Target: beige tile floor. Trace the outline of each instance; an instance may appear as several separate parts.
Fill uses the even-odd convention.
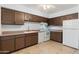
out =
[[[46,41],[48,42],[44,42],[30,47],[22,49],[22,50],[17,51],[11,54],[74,54],[79,53],[79,50],[65,46],[62,44],[57,42],[51,41]]]

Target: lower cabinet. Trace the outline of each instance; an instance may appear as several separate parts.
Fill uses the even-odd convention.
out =
[[[62,43],[62,39],[63,35],[62,37],[62,32],[51,32],[50,35],[50,39],[54,41],[56,41]]]
[[[37,44],[38,42],[38,33],[28,33],[30,34],[26,34],[25,37],[25,45],[26,47]]]
[[[26,34],[21,34],[9,36],[4,36],[0,37],[0,53],[8,53],[13,51],[18,50],[25,47],[34,45],[38,43],[38,33],[28,33]]]
[[[25,36],[23,35],[18,35],[17,37],[16,35],[15,42],[15,49],[17,50],[25,47],[25,41],[24,40]]]
[[[0,40],[0,53],[7,53],[15,50],[14,43],[14,36],[9,36],[5,37],[1,37]]]

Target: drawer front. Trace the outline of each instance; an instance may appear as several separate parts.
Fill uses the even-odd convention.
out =
[[[5,36],[1,37],[1,40],[13,39],[16,37],[14,36]]]
[[[37,33],[30,33],[25,35],[29,36],[35,36],[39,34]]]
[[[20,37],[24,37],[26,35],[22,34],[17,35],[15,36],[16,38]]]

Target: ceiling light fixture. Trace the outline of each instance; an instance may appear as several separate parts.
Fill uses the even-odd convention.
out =
[[[55,6],[53,5],[49,5],[45,4],[40,6],[45,10],[47,10],[51,8],[55,8]]]

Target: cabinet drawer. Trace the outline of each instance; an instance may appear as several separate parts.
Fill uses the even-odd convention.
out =
[[[17,35],[15,36],[16,38],[20,37],[24,37],[26,35],[22,34]]]
[[[30,34],[26,34],[26,36],[35,36],[39,34],[37,33],[28,33]]]
[[[14,36],[5,36],[1,37],[1,40],[13,39],[16,37]]]

